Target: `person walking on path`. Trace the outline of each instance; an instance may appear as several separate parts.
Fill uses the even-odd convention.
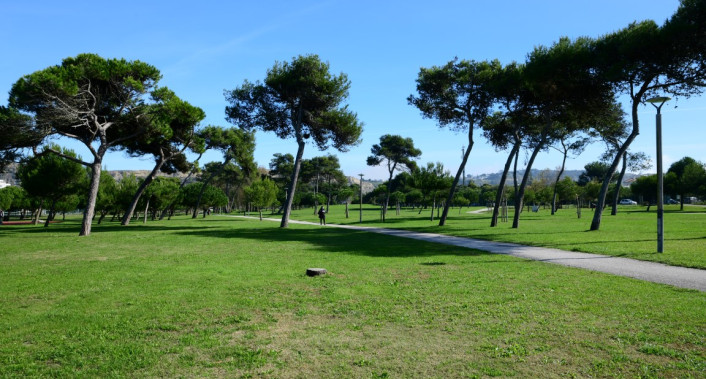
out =
[[[326,222],[325,217],[326,217],[325,213],[326,213],[323,206],[321,206],[318,212],[318,216],[320,221],[320,225],[326,225]]]

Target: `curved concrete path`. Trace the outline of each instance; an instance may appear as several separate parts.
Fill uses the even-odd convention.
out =
[[[402,230],[373,227],[335,224],[328,224],[325,226],[355,230],[359,230],[424,241],[480,250],[496,254],[510,255],[521,258],[580,268],[622,276],[689,289],[693,289],[706,292],[706,270],[673,266],[652,262],[596,254],[573,252],[550,248],[536,247],[500,242],[488,241],[430,233],[424,233]],[[313,225],[319,224],[305,221],[290,220],[290,223]],[[263,220],[280,222],[282,219],[263,218]],[[247,216],[229,216],[231,217],[258,218]]]

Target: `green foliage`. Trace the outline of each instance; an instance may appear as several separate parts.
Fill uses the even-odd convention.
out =
[[[573,181],[570,177],[564,177],[563,179],[556,183],[557,190],[558,202],[575,202],[576,196],[580,193],[577,187],[577,183]]]
[[[598,161],[588,163],[584,167],[584,172],[579,176],[578,183],[579,186],[584,186],[588,183],[592,181],[603,181],[610,169],[610,167],[607,163]]]
[[[372,155],[367,158],[367,165],[372,166],[377,166],[384,162],[386,163],[390,176],[391,181],[394,171],[401,171],[405,170],[412,171],[416,168],[416,164],[413,160],[421,155],[421,150],[415,148],[411,138],[404,138],[398,135],[393,135],[387,134],[380,137],[380,143],[372,146],[371,151]]]
[[[264,83],[252,83],[245,81],[242,86],[225,94],[230,105],[225,108],[228,120],[246,130],[260,129],[273,132],[280,138],[296,137],[297,141],[310,137],[322,151],[330,144],[340,151],[345,151],[348,146],[358,144],[363,125],[357,121],[356,115],[340,104],[348,97],[350,82],[346,74],[332,75],[329,71],[329,64],[321,61],[317,55],[295,57],[291,62],[277,62],[267,73]]]
[[[254,133],[245,131],[235,127],[227,128],[209,125],[198,132],[199,138],[202,139],[206,150],[217,150],[223,154],[223,166],[232,161],[236,163],[245,174],[249,177],[255,170],[255,165],[253,156],[255,147],[255,140]]]
[[[96,203],[96,210],[103,215],[108,213],[108,212],[117,210],[118,196],[118,191],[119,185],[111,175],[106,171],[104,169],[101,173],[100,183]]]
[[[21,187],[7,186],[9,187],[0,188],[0,209],[4,210],[8,210],[12,207],[13,201],[15,197],[16,189]]]
[[[204,111],[177,97],[174,92],[165,87],[155,89],[151,94],[152,103],[145,106],[143,111],[145,115],[145,130],[139,139],[130,139],[124,142],[121,147],[131,156],[139,157],[145,155],[150,155],[154,156],[156,168],[166,173],[188,172],[191,168],[184,155],[187,148],[196,153],[204,153],[204,141],[196,137],[196,129],[199,124],[206,116]]]
[[[345,73],[334,77],[329,71],[329,64],[321,61],[317,55],[295,57],[291,62],[277,62],[267,73],[264,84],[259,82],[254,84],[246,80],[241,87],[226,93],[226,97],[230,105],[226,107],[227,120],[248,131],[259,129],[273,132],[280,138],[295,138],[298,147],[294,165],[293,180],[289,183],[288,197],[281,223],[282,228],[288,226],[289,215],[296,192],[297,180],[306,141],[311,138],[320,150],[324,150],[330,145],[340,151],[345,151],[351,146],[359,143],[363,125],[358,120],[356,114],[348,110],[347,105],[341,105],[347,99],[350,83]]]
[[[15,108],[0,106],[0,135],[2,135],[0,142],[0,172],[10,163],[15,162],[22,156],[22,149],[38,146],[45,136],[43,131],[35,129],[33,121],[31,117],[21,113]]]
[[[216,187],[210,185],[197,182],[186,184],[182,189],[181,193],[181,203],[186,206],[192,208],[208,209],[210,207],[215,207],[226,206],[228,199],[223,191]],[[199,201],[199,196],[202,192],[200,203]]]
[[[440,127],[449,127],[453,130],[473,130],[474,125],[482,121],[487,116],[493,101],[492,95],[489,90],[489,85],[502,68],[498,60],[480,62],[454,59],[443,66],[434,66],[430,68],[421,68],[416,81],[418,96],[412,95],[408,96],[408,102],[418,108],[421,112],[423,117],[436,119]]]
[[[632,183],[630,187],[633,194],[644,202],[655,203],[657,198],[657,174],[643,176],[638,178]]]
[[[45,200],[48,206],[63,200],[67,197],[76,193],[84,191],[87,183],[87,176],[83,166],[73,160],[67,159],[55,154],[45,153],[34,157],[21,164],[17,172],[22,186],[30,196]],[[63,149],[56,145],[52,145],[45,148],[59,151],[66,156],[79,159],[73,151],[68,149]]]
[[[272,206],[275,203],[278,190],[276,183],[266,178],[255,181],[245,188],[245,194],[248,202],[252,203],[256,207],[260,209]]]
[[[118,184],[117,191],[115,195],[115,202],[116,210],[123,211],[127,209],[132,200],[132,199],[140,184],[134,174],[130,173],[122,178],[122,179]]]
[[[81,54],[77,56],[64,59],[61,65],[52,66],[21,78],[12,86],[9,98],[10,105],[18,109],[34,114],[37,127],[51,129],[52,133],[66,134],[82,141],[92,142],[98,140],[103,133],[96,133],[100,125],[91,121],[98,118],[103,124],[116,123],[114,129],[121,131],[112,135],[107,147],[121,139],[135,132],[134,127],[141,127],[133,121],[141,113],[144,100],[141,96],[152,90],[161,76],[155,67],[139,61],[127,61],[123,59],[106,59],[94,54]]]
[[[9,97],[10,106],[33,115],[36,135],[59,135],[75,139],[84,144],[92,153],[92,159],[82,163],[94,170],[88,189],[83,225],[79,235],[84,236],[90,233],[99,185],[102,160],[106,153],[143,136],[147,129],[148,122],[147,117],[149,107],[145,106],[145,95],[154,89],[161,75],[155,67],[139,61],[127,61],[123,59],[106,59],[94,54],[81,54],[75,57],[64,59],[61,65],[52,66],[23,77],[13,84]],[[57,149],[52,153],[61,154]]]
[[[285,154],[275,153],[269,164],[270,174],[271,178],[277,183],[284,187],[288,186],[291,180],[291,177],[294,171],[294,156],[290,154]]]
[[[665,191],[673,195],[678,195],[682,201],[681,203],[683,208],[683,199],[688,196],[701,195],[706,194],[706,170],[703,164],[690,157],[685,157],[671,165],[664,179]]]
[[[176,201],[179,195],[180,180],[178,178],[166,177],[157,177],[150,185],[145,192],[144,196],[150,197],[150,207],[154,209],[155,212],[163,209],[175,201]]]

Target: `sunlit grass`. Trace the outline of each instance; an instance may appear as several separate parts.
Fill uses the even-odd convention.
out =
[[[490,228],[490,211],[478,214],[470,213],[468,208],[451,210],[446,225],[439,228],[436,211],[434,215],[434,221],[430,221],[430,209],[424,209],[420,215],[418,209],[403,209],[399,216],[393,209],[389,212],[385,223],[381,223],[379,207],[363,206],[363,225],[404,229],[507,242],[632,258],[689,267],[706,268],[706,207],[688,205],[683,212],[678,211],[678,205],[665,207],[664,253],[657,254],[657,234],[655,207],[646,213],[646,207],[628,206],[620,207],[617,215],[611,216],[609,210],[604,213],[600,231],[589,231],[593,213],[590,209],[584,209],[579,220],[575,208],[559,210],[553,217],[549,209],[542,208],[537,212],[523,211],[518,229],[511,229],[513,213],[509,208],[509,221]],[[359,225],[359,205],[350,206],[349,218],[345,219],[344,206],[330,207],[327,222]],[[312,208],[293,211],[291,218],[318,222]]]
[[[0,331],[0,377],[76,376],[93,377],[248,377],[475,377],[498,376],[533,377],[701,377],[706,369],[706,297],[705,293],[471,250],[355,231],[294,224],[281,230],[277,223],[213,217],[193,220],[185,218],[123,227],[109,224],[94,227],[91,237],[77,237],[79,223],[71,221],[46,228],[29,226],[0,227]],[[307,267],[325,267],[331,274],[311,279],[304,274]]]

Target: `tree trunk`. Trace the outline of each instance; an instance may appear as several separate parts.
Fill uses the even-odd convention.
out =
[[[461,176],[463,172],[474,143],[473,138],[473,134],[474,130],[472,121],[470,123],[468,137],[469,144],[468,148],[465,152],[462,162],[455,176],[448,194],[447,200],[444,205],[444,209],[439,222],[439,226],[444,226],[448,213],[455,191],[456,187]]]
[[[33,219],[32,222],[33,225],[38,225],[40,216],[42,212],[43,208],[43,200],[41,200],[38,209],[37,209]]]
[[[97,223],[100,225],[102,221],[103,221],[106,216],[108,212],[106,211],[101,211],[100,214],[100,216]]]
[[[130,204],[126,210],[121,225],[128,225],[139,200],[142,195],[146,189],[153,181],[157,173],[161,168],[167,160],[162,154],[153,169],[143,181],[139,187],[134,195]],[[149,204],[149,198],[148,201]]]
[[[622,186],[622,182],[627,169],[627,151],[623,154],[622,161],[622,167],[616,184],[615,191],[612,203],[612,208],[611,215],[617,215],[617,211],[620,194],[620,191]]]
[[[622,156],[626,152],[633,141],[639,134],[639,128],[638,109],[640,102],[652,79],[650,77],[642,86],[640,90],[632,98],[632,107],[631,111],[632,115],[632,131],[617,153],[602,184],[591,225],[590,230],[592,231],[599,230],[601,221],[602,213],[604,206],[610,179],[616,170]]]
[[[55,209],[56,201],[56,199],[53,199],[50,208],[49,213],[45,221],[44,226],[44,227],[48,227],[52,218],[51,216],[53,213]]]
[[[435,203],[436,198],[436,194],[434,194],[432,202],[431,210],[430,215],[430,221],[433,221],[434,213],[434,211],[436,207],[436,201]]]
[[[533,163],[536,157],[546,141],[547,135],[551,124],[550,122],[545,126],[545,130],[543,130],[540,140],[537,145],[534,149],[529,161],[526,167],[522,182],[519,188],[519,192],[517,193],[515,201],[515,211],[512,228],[519,228],[519,219],[523,204],[523,199],[526,186]]]
[[[90,236],[92,220],[95,212],[95,209],[99,187],[102,164],[102,155],[97,155],[91,167],[92,173],[89,188],[89,192],[87,200],[87,205],[85,211],[79,236]]]
[[[346,201],[345,206],[345,218],[347,219],[349,218],[349,214],[348,201]]]
[[[290,186],[287,195],[287,197],[283,215],[280,226],[282,228],[288,227],[289,217],[290,217],[293,200],[300,171],[301,162],[303,155],[305,144],[304,140],[300,137],[298,137],[298,147],[297,154],[295,159],[294,168],[292,175]]]
[[[553,192],[551,208],[551,215],[554,215],[556,211],[557,189],[558,184],[563,173],[565,169],[565,164],[567,159],[568,151],[569,151],[565,145],[563,139],[561,142],[564,149],[563,156],[562,165],[559,173],[556,178],[554,185]]]
[[[514,159],[513,176],[513,182],[514,194],[513,203],[518,193],[518,182],[517,178],[518,168],[519,152],[519,148],[515,155]]]
[[[506,161],[502,175],[500,181],[496,195],[491,222],[491,227],[497,226],[498,220],[499,207],[502,200],[502,195],[504,191],[505,184],[510,167],[514,157],[515,157],[521,145],[521,141],[516,140],[516,141]]]
[[[144,213],[143,220],[143,224],[146,224],[147,219],[148,215],[149,205],[151,199],[151,195],[147,200]]]

